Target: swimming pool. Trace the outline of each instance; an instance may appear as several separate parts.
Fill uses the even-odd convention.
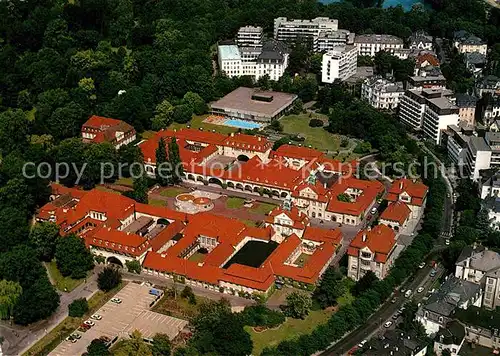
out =
[[[237,119],[229,119],[224,121],[223,125],[235,127],[245,129],[260,129],[262,125],[258,123],[243,120]]]

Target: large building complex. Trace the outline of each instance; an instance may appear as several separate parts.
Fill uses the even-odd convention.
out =
[[[357,49],[353,46],[345,46],[340,46],[323,54],[322,63],[322,83],[332,83],[338,79],[343,81],[356,74],[357,64]]]
[[[361,88],[361,97],[369,103],[375,108],[379,109],[392,110],[396,109],[399,104],[400,98],[405,92],[403,85],[401,82],[394,83],[387,79],[378,77],[372,77],[364,81]]]
[[[268,91],[264,91],[252,88],[241,87],[236,89],[222,98],[210,104],[210,109],[212,114],[226,117],[232,119],[239,119],[264,123],[268,123],[283,116],[290,109],[298,95],[280,92]]]
[[[455,47],[461,53],[470,53],[477,52],[483,55],[487,54],[487,43],[478,37],[467,32],[467,31],[462,30],[454,32],[454,38],[453,43]]]
[[[382,34],[366,34],[364,35],[356,35],[354,42],[358,50],[358,55],[365,56],[369,56],[373,57],[377,52],[381,51],[385,51],[394,54],[399,50],[403,50],[403,45],[404,43],[402,39],[395,36]]]
[[[302,39],[309,40],[311,43],[319,36],[320,32],[330,33],[338,31],[338,20],[325,17],[318,17],[311,20],[293,19],[288,19],[285,17],[279,17],[274,19],[274,38],[281,41],[290,42],[294,42],[298,39]]]

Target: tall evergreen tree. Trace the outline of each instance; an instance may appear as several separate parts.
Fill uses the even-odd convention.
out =
[[[175,138],[171,140],[168,146],[169,152],[169,156],[168,154],[170,164],[173,170],[172,173],[172,183],[176,184],[180,182],[183,174],[183,169],[182,162],[180,158],[179,147],[177,143]]]
[[[168,167],[168,161],[166,151],[166,145],[164,139],[161,137],[156,152],[156,166],[157,168],[156,173],[156,177],[157,181],[161,186],[165,186],[169,185],[170,181],[170,173]]]

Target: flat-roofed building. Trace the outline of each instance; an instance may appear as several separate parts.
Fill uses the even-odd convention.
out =
[[[322,63],[322,83],[332,83],[338,79],[344,81],[356,73],[357,63],[357,51],[355,46],[340,46],[323,54]]]
[[[491,165],[492,157],[492,152],[490,147],[487,143],[483,137],[470,136],[465,157],[465,166],[467,170],[470,175],[471,179],[478,180],[480,176],[480,171],[485,169],[489,169]]]
[[[237,45],[218,45],[218,62],[220,70],[224,72],[227,76],[232,77],[237,77],[242,75],[242,60],[239,49]]]
[[[404,41],[400,38],[392,35],[380,34],[365,34],[363,35],[356,35],[354,41],[356,46],[358,50],[358,55],[365,56],[369,56],[373,57],[377,52],[381,51],[385,51],[394,54],[396,50],[403,49]]]
[[[354,45],[354,33],[352,33],[347,30],[340,29],[337,31],[321,31],[318,36],[314,37],[313,50],[316,52],[321,52],[333,50],[339,47],[343,47],[347,44],[348,45]]]
[[[424,135],[433,140],[437,144],[441,143],[442,133],[449,125],[457,125],[460,119],[458,114],[460,109],[447,97],[441,96],[442,97],[431,98],[427,99],[427,104],[424,110],[423,125],[423,129]]]
[[[338,30],[338,20],[325,17],[318,17],[311,20],[295,19],[288,19],[285,17],[279,17],[274,19],[274,38],[281,41],[290,42],[294,42],[298,39],[305,39],[313,43],[314,39],[318,36],[320,32],[333,32]]]
[[[240,28],[237,34],[236,43],[241,47],[258,47],[262,46],[263,32],[262,27],[258,26],[245,26]]]
[[[469,126],[473,127],[475,124],[475,113],[476,109],[477,99],[474,95],[464,94],[456,94],[455,96],[456,100],[456,104],[459,108],[459,112],[460,122],[465,123]]]
[[[253,121],[257,121],[270,123],[274,119],[280,118],[289,110],[293,103],[297,99],[297,95],[280,92],[268,91],[263,91],[252,88],[240,87],[210,105],[212,114],[221,115],[230,118],[235,118]]]

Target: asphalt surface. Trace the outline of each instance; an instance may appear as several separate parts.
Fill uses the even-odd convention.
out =
[[[428,263],[424,268],[418,270],[414,277],[401,287],[407,289],[412,289],[412,295],[407,298],[397,290],[387,303],[383,304],[362,326],[352,332],[346,337],[321,354],[324,355],[343,355],[364,340],[383,334],[385,330],[394,328],[396,324],[400,322],[400,317],[395,321],[391,318],[399,308],[412,299],[419,303],[432,288],[434,284],[444,272],[443,268],[438,268],[437,273],[435,277],[430,277],[431,268]],[[389,328],[382,326],[388,321],[392,321],[393,325]],[[422,286],[424,289],[421,293],[417,293],[417,289]],[[390,302],[393,297],[396,299],[395,303]]]

